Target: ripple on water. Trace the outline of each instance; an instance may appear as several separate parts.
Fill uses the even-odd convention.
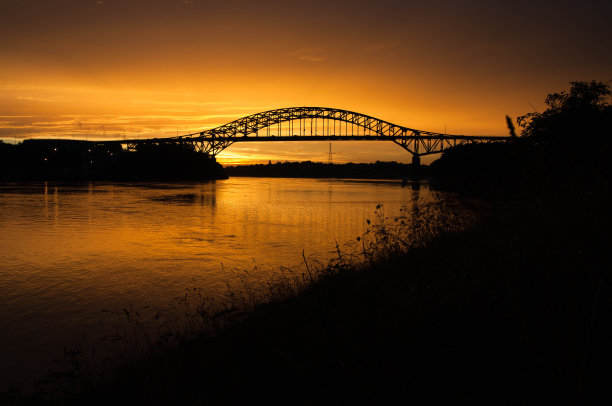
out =
[[[171,303],[196,281],[207,293],[224,292],[226,282],[238,278],[237,269],[246,269],[262,278],[282,266],[292,267],[302,263],[302,251],[308,257],[316,256],[324,262],[335,254],[335,242],[349,241],[362,234],[377,205],[383,203],[387,215],[399,214],[399,207],[409,207],[418,192],[422,198],[432,199],[426,186],[417,192],[396,182],[289,179],[238,178],[214,182],[168,184],[126,183],[36,184],[0,184],[0,320],[11,325],[10,331],[0,335],[0,371],[12,371],[0,376],[0,383],[15,383],[31,369],[47,370],[53,358],[61,357],[62,347],[83,334],[92,337],[106,334],[99,324],[108,322],[101,309],[114,311],[131,306],[137,309],[171,309]]]

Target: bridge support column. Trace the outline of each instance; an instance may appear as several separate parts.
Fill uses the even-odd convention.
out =
[[[412,164],[410,170],[410,179],[414,181],[417,181],[422,179],[422,172],[420,155],[416,154],[412,154]]]

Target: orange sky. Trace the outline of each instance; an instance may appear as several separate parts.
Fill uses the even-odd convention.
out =
[[[0,0],[0,138],[11,140],[33,137],[102,138],[169,136],[214,127],[247,114],[288,106],[324,106],[348,109],[419,129],[459,134],[506,135],[505,114],[516,116],[542,107],[546,93],[567,89],[569,80],[612,80],[612,32],[609,26],[612,9],[610,1],[522,1],[504,2],[480,1],[288,1],[115,0]],[[276,160],[327,160],[328,143],[233,144],[218,157],[221,163]],[[410,155],[392,143],[335,142],[334,162],[394,160],[409,162]]]

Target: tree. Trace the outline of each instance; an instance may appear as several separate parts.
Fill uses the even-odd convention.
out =
[[[604,135],[610,135],[612,131],[612,107],[610,103],[610,97],[612,93],[608,83],[592,81],[590,82],[570,82],[571,87],[569,92],[552,93],[548,95],[545,102],[548,107],[543,113],[535,112],[518,117],[517,121],[522,130],[522,135],[538,141],[561,142],[567,142],[571,139],[578,137],[598,137]]]

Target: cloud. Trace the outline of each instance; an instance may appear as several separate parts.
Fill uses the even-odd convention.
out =
[[[154,111],[164,112],[169,113],[195,113],[197,112],[193,110],[174,108],[166,108],[164,109],[154,109]]]
[[[40,102],[45,103],[53,103],[57,102],[60,98],[61,97],[50,97],[46,98],[42,97],[20,96],[17,96],[18,101],[19,100],[26,101]]]
[[[295,57],[300,60],[311,62],[322,62],[326,60],[321,54],[320,50],[313,48],[301,48],[288,54]]]
[[[231,102],[223,101],[202,102],[188,101],[175,101],[157,100],[153,100],[137,99],[135,100],[130,100],[130,103],[137,104],[146,104],[170,106],[210,106],[225,105]]]
[[[125,132],[132,135],[137,134],[142,138],[164,137],[176,135],[177,127],[180,134],[192,133],[220,126],[243,116],[245,114],[189,114],[185,112],[174,112],[178,114],[120,115],[85,115],[81,116],[65,115],[34,116],[14,115],[0,115],[0,138],[58,138],[71,137],[73,133],[77,139],[83,139],[88,136],[97,139],[115,139]]]
[[[241,116],[246,116],[254,113],[267,111],[271,109],[270,105],[263,105],[257,106],[253,105],[249,106],[235,105],[229,105],[225,107],[217,107],[209,109],[212,111],[238,111],[243,112]]]

